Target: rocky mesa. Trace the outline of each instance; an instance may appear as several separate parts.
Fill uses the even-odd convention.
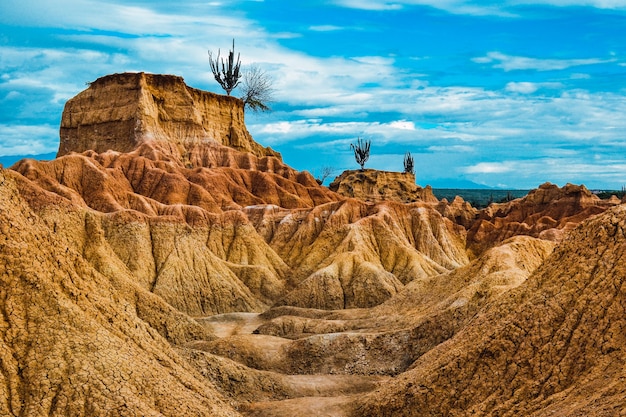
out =
[[[67,103],[62,119],[58,157],[51,161],[23,160],[0,172],[0,416],[64,416],[209,415],[213,416],[556,415],[617,415],[624,408],[623,339],[622,267],[624,208],[618,201],[601,201],[582,186],[544,184],[523,198],[477,210],[461,200],[437,201],[429,187],[422,188],[404,174],[370,170],[345,172],[330,189],[319,185],[309,173],[293,170],[276,152],[255,142],[245,127],[242,101],[193,89],[177,76],[136,73],[103,76]]]
[[[168,146],[172,152],[180,151],[183,158],[188,147],[202,143],[218,143],[259,157],[268,156],[281,157],[278,153],[255,142],[247,130],[244,121],[244,109],[238,98],[216,94],[188,87],[180,76],[149,74],[141,72],[117,74],[102,77],[90,83],[90,87],[67,102],[61,119],[59,157],[73,151],[79,153],[90,150],[101,153],[111,150],[122,152],[130,152],[145,142],[156,142]]]

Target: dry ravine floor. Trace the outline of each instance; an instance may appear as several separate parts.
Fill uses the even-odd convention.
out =
[[[390,376],[326,373],[311,373],[310,369],[302,368],[300,373],[284,373],[280,366],[267,365],[267,362],[259,363],[249,359],[240,361],[242,365],[275,373],[274,377],[289,385],[292,391],[287,398],[251,402],[241,406],[239,411],[244,415],[258,417],[316,416],[325,417],[335,417],[348,416],[347,411],[355,396],[360,396],[375,389],[380,384],[389,380]],[[236,342],[231,346],[242,345],[243,349],[257,350],[253,355],[270,355],[275,354],[280,358],[283,347],[294,341],[287,338],[255,334],[255,330],[271,321],[256,313],[228,313],[197,319],[221,339],[218,343]],[[268,385],[265,389],[272,389]]]

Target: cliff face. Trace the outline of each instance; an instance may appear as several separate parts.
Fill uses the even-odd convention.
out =
[[[106,76],[96,80],[85,90],[67,102],[63,113],[60,131],[61,141],[58,156],[90,150],[100,153],[110,150],[129,153],[142,143],[154,141],[170,144],[174,148],[187,148],[190,144],[207,143],[216,143],[259,156],[272,156],[280,158],[280,154],[255,142],[245,127],[243,102],[238,98],[214,94],[188,87],[179,76],[140,73],[124,73]]]

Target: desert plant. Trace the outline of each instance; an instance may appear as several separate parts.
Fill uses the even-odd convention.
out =
[[[364,165],[369,158],[370,153],[370,149],[371,141],[362,141],[361,138],[357,138],[357,144],[350,144],[351,149],[353,149],[356,162],[360,165],[362,172],[364,169]]]
[[[506,203],[514,200],[515,198],[511,192],[509,191],[508,191],[506,196],[498,201],[498,203]]]
[[[234,87],[235,89],[239,83],[239,78],[241,77],[240,70],[241,63],[240,62],[240,56],[238,53],[236,62],[234,57],[235,51],[235,42],[233,38],[233,50],[229,51],[228,62],[225,64],[223,57],[221,61],[221,69],[220,66],[220,51],[218,48],[218,53],[214,61],[211,50],[208,51],[210,64],[215,80],[219,83],[229,96]]]
[[[414,160],[410,152],[407,152],[404,157],[404,173],[409,173],[414,175],[415,174],[414,165]]]
[[[316,179],[317,183],[321,185],[322,185],[326,178],[327,178],[336,170],[332,167],[330,166],[326,166],[322,168],[321,167],[321,171],[319,175]]]
[[[262,111],[267,111],[271,110],[268,104],[273,101],[272,94],[274,90],[272,87],[273,81],[269,75],[258,66],[253,64],[248,67],[243,73],[242,80],[240,87],[242,94],[241,98],[244,103],[244,107],[249,107],[253,112]]]

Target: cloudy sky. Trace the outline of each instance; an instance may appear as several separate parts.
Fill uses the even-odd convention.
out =
[[[46,155],[57,151],[59,122],[65,101],[87,87],[86,83],[113,72],[140,71],[181,75],[190,86],[222,93],[209,70],[207,50],[228,49],[234,37],[243,65],[256,64],[273,77],[275,92],[272,113],[246,114],[247,127],[257,141],[278,150],[289,165],[318,175],[324,167],[333,167],[337,176],[342,170],[358,168],[348,145],[360,137],[371,141],[371,157],[365,167],[401,172],[405,151],[415,156],[417,184],[439,187],[471,186],[470,182],[494,187],[533,188],[546,181],[562,185],[569,182],[596,188],[621,189],[626,183],[626,0],[312,0],[308,1],[278,0],[181,1],[147,0],[1,0],[0,9],[0,161],[26,155]]]

